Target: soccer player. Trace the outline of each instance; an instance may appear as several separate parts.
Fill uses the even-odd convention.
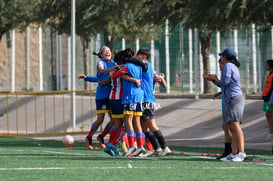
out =
[[[122,92],[123,90],[122,83],[122,79],[124,79],[135,83],[139,88],[141,84],[140,80],[134,78],[122,73],[121,71],[110,72],[111,78],[112,89],[109,97],[110,99],[110,106],[112,114],[112,117],[115,121],[115,125],[112,129],[110,133],[110,136],[109,143],[105,149],[104,150],[104,151],[112,156],[120,155],[117,147],[116,146],[120,141],[124,140],[123,138],[126,132],[125,128],[123,126],[122,128],[124,115],[123,112],[123,106],[121,103]],[[133,58],[135,51],[133,48],[127,48],[127,49],[120,51],[115,54],[114,60],[118,65],[122,65],[126,60],[126,62],[130,62],[141,66],[144,71],[147,69],[145,69],[146,64],[145,64],[140,60]],[[125,152],[125,147],[123,143],[120,147],[124,149],[121,151]]]
[[[171,151],[168,146],[167,146],[163,135],[161,131],[157,125],[155,119],[155,105],[156,99],[154,93],[154,79],[161,82],[163,86],[166,85],[164,78],[164,74],[156,75],[154,75],[154,71],[151,65],[148,61],[150,57],[150,51],[147,49],[142,49],[138,50],[136,58],[142,59],[147,65],[148,63],[148,70],[147,72],[143,72],[142,80],[142,84],[141,85],[143,90],[145,90],[144,93],[143,114],[141,118],[142,128],[144,132],[146,137],[152,144],[155,150],[155,156],[164,156],[170,153],[171,153]],[[152,153],[147,152],[147,153],[142,156],[148,156]]]
[[[142,114],[142,101],[144,94],[144,92],[141,87],[139,87],[134,83],[130,81],[124,79],[122,80],[123,88],[123,92],[122,99],[124,119],[128,140],[129,147],[127,153],[124,155],[128,157],[138,155],[144,149],[143,147],[145,136],[142,130],[140,122],[140,117]],[[126,74],[136,79],[141,80],[142,80],[142,67],[130,62],[126,62],[123,67],[120,71],[122,74]],[[135,134],[136,132],[136,137],[137,147],[136,149],[134,145],[135,141]]]
[[[124,116],[123,111],[123,105],[121,104],[122,94],[122,78],[126,79],[126,80],[134,82],[138,87],[141,85],[140,80],[135,79],[135,78],[120,74],[121,75],[114,75],[121,73],[118,71],[114,71],[116,72],[110,72],[111,82],[112,88],[109,96],[110,102],[110,106],[112,118],[114,121],[114,125],[110,133],[109,143],[105,149],[104,150],[104,151],[112,156],[115,156],[119,154],[118,148],[116,146],[121,140],[124,136],[125,132],[124,128],[120,128],[123,126],[123,120]],[[124,63],[122,59],[117,58],[119,52],[117,52],[115,56],[114,61],[119,65],[123,65]],[[129,49],[132,55],[133,54],[134,56],[134,51],[133,49]],[[123,145],[123,152],[127,152],[127,146],[126,149]],[[121,134],[116,137],[117,133]]]
[[[114,70],[120,67],[116,65],[112,59],[111,61],[111,51],[108,46],[103,46],[99,51],[99,53],[94,53],[94,55],[96,55],[100,58],[98,62],[97,63],[97,78],[99,82],[105,81],[104,82],[106,83],[100,84],[98,85],[96,91],[96,107],[97,119],[92,125],[88,135],[87,134],[86,140],[86,144],[89,150],[90,149],[97,149],[92,146],[92,137],[97,130],[99,126],[103,123],[105,115],[105,113],[109,113],[110,104],[109,101],[109,95],[111,90],[111,86],[109,78],[109,72]],[[98,141],[99,141],[102,149],[106,148],[105,147],[104,140],[104,136],[109,133],[112,127],[114,122],[112,120],[110,114],[110,120],[101,134],[97,136]],[[81,79],[83,79],[88,80],[90,77],[83,75],[79,76],[77,76]]]

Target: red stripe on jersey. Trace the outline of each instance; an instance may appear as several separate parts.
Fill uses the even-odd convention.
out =
[[[112,88],[109,96],[109,99],[116,100],[121,99],[122,97],[122,82],[121,78],[116,78],[118,79],[111,79],[111,84]]]
[[[122,85],[122,79],[120,77],[126,73],[128,73],[128,71],[126,67],[125,66],[120,69],[120,70],[115,72],[111,72],[111,83],[112,89],[109,96],[109,99],[116,100],[121,99],[122,97],[123,90]]]
[[[121,76],[125,74],[128,74],[128,70],[126,66],[123,66],[119,71],[113,72],[111,77],[114,79],[116,79]]]

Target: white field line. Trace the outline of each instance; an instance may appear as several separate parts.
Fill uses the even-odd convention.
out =
[[[25,150],[18,149],[14,149],[11,151],[16,151],[21,152]],[[9,150],[11,149],[6,149],[0,148],[0,152],[2,150]]]
[[[61,152],[51,151],[46,151],[36,150],[32,150],[33,152],[37,152],[42,153],[40,152],[55,154],[70,155],[85,156],[90,156],[90,154],[86,154],[76,153],[72,152],[74,153],[65,152]],[[15,149],[11,151],[15,152],[18,151],[18,152],[22,152],[26,150],[17,150]],[[0,150],[10,150],[8,149],[3,149],[1,148]],[[19,156],[21,156],[20,154]]]
[[[130,166],[128,163],[128,166],[109,167],[45,167],[29,168],[25,167],[15,168],[0,168],[0,171],[32,171],[51,170],[72,170],[70,169],[77,170],[97,170],[114,169],[112,170],[119,169],[151,169],[155,170],[168,169],[177,169],[177,167],[134,167],[134,166],[130,164]],[[199,170],[212,170],[210,169],[219,170],[228,170],[226,169],[235,170],[241,169],[248,170],[271,170],[272,172],[272,167],[266,167],[268,168],[260,167],[247,167],[243,166],[237,167],[233,166],[231,167],[199,167],[191,168],[193,167],[188,168],[184,168],[182,169]],[[269,166],[273,166],[273,165],[267,164],[262,164],[260,165]]]
[[[16,168],[0,168],[0,171],[19,171],[32,170],[36,171],[35,170],[66,170],[64,169],[68,170],[71,169],[76,170],[74,169],[83,170],[89,169],[90,170],[108,169],[125,169],[129,168],[144,169],[173,169],[170,167],[134,167],[132,166],[128,167],[129,165],[128,166],[110,167],[86,167],[82,168],[78,167],[46,167],[28,168],[27,167],[23,168],[24,167]]]
[[[42,167],[38,168],[25,168],[19,167],[21,168],[0,168],[0,171],[15,171],[30,170],[59,170],[68,169],[64,167],[49,167],[45,168],[47,167],[41,168]]]
[[[90,154],[86,154],[76,153],[71,153],[63,152],[49,151],[44,151],[42,152],[48,153],[57,154],[68,155],[72,155],[85,156],[90,156]]]

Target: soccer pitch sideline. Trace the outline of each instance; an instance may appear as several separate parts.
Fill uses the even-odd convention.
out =
[[[88,150],[83,142],[75,142],[71,149],[66,149],[61,141],[45,140],[39,140],[22,137],[0,137],[0,180],[6,181],[13,180],[19,181],[34,180],[56,181],[63,180],[67,181],[74,180],[103,180],[116,180],[121,181],[126,180],[135,181],[143,181],[147,180],[151,181],[194,180],[210,181],[215,180],[238,180],[242,181],[259,180],[272,180],[273,170],[273,156],[269,151],[251,150],[246,150],[248,156],[248,160],[240,163],[228,162],[222,162],[215,159],[215,156],[201,156],[202,153],[221,153],[222,149],[216,148],[170,147],[175,154],[162,157],[138,158],[112,157],[99,150]]]

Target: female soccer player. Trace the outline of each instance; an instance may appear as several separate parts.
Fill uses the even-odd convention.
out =
[[[111,58],[112,54],[110,48],[106,46],[103,46],[99,51],[99,53],[94,53],[94,55],[96,55],[100,58],[98,62],[97,63],[97,78],[99,82],[105,81],[104,82],[103,84],[99,84],[96,89],[96,107],[97,119],[92,125],[88,135],[87,134],[86,140],[86,144],[89,149],[95,149],[92,145],[92,137],[97,130],[99,126],[103,123],[105,115],[105,113],[109,113],[110,104],[109,101],[109,95],[111,90],[111,86],[109,78],[109,72],[114,70],[121,66],[116,65],[114,61]],[[104,130],[97,138],[100,143],[102,149],[104,149],[105,148],[104,139],[103,139],[106,134],[109,133],[114,123],[111,118],[111,114],[110,116],[110,121],[106,126]],[[77,76],[81,79],[83,79],[88,80],[88,76],[82,75],[81,76]]]

